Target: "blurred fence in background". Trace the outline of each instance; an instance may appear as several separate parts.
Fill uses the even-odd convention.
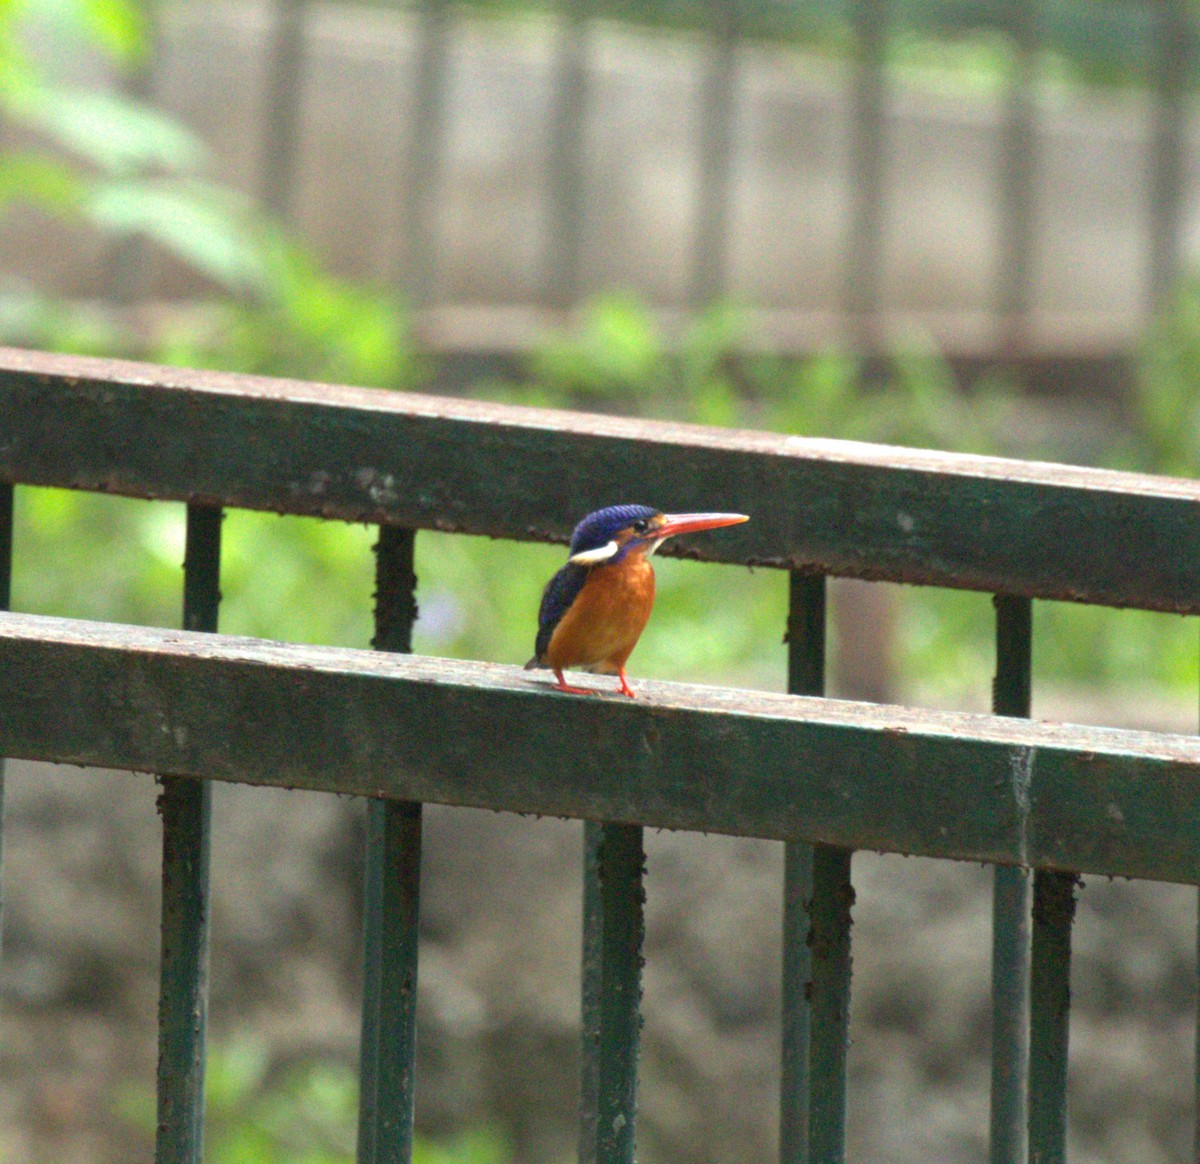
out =
[[[805,351],[834,341],[878,351],[899,331],[918,328],[955,357],[1088,359],[1127,352],[1193,250],[1197,181],[1189,80],[1198,18],[1186,0],[1067,4],[1066,0],[812,0],[644,5],[659,26],[619,19],[632,5],[565,0],[528,10],[427,0],[400,9],[274,0],[262,4],[183,2],[160,11],[155,59],[131,84],[195,127],[212,146],[221,176],[297,227],[339,273],[400,285],[419,312],[418,336],[434,350],[518,351],[556,314],[605,289],[631,290],[668,315],[729,297],[754,310],[756,342],[780,351]],[[43,223],[7,227],[0,260],[71,294],[104,296],[115,284],[152,298],[183,298],[194,290],[180,272],[156,261],[133,278],[120,262],[145,264],[145,254],[128,249],[118,263],[82,263],[80,239],[48,247]]]

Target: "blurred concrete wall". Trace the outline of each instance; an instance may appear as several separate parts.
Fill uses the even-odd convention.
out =
[[[444,149],[433,181],[434,302],[499,308],[535,305],[544,298],[548,247],[549,147],[557,30],[547,22],[457,21],[449,34]],[[731,188],[728,291],[778,317],[802,341],[833,326],[847,296],[843,263],[849,226],[849,67],[803,52],[752,45],[740,49]],[[590,28],[581,252],[583,293],[630,287],[662,307],[686,304],[694,261],[700,96],[707,43],[703,37],[636,31],[605,24]],[[1040,94],[1032,333],[1035,346],[1061,351],[1122,347],[1140,326],[1147,299],[1151,103],[1143,94],[1057,89]],[[408,240],[404,192],[409,174],[416,27],[409,14],[316,6],[308,14],[292,205],[294,219],[334,269],[356,277],[404,281]],[[902,80],[892,84],[887,106],[885,239],[881,277],[883,306],[968,349],[989,346],[996,334],[1001,93]],[[219,176],[253,194],[261,188],[272,12],[262,5],[190,3],[168,11],[154,86],[160,100],[210,142]],[[100,293],[102,268],[49,241],[44,223],[6,231],[3,264],[76,295]],[[1185,250],[1200,246],[1193,117],[1186,179]],[[156,278],[153,294],[174,298],[193,290],[176,273]]]

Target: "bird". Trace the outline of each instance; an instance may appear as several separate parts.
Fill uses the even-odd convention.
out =
[[[554,671],[559,691],[574,694],[599,694],[592,689],[568,685],[562,672],[575,669],[618,675],[620,694],[634,698],[624,667],[649,618],[655,595],[655,575],[649,559],[666,538],[685,533],[733,525],[750,520],[746,514],[716,512],[667,514],[645,505],[615,505],[588,514],[573,530],[567,563],[547,582],[540,603],[534,656],[524,669],[545,668]]]

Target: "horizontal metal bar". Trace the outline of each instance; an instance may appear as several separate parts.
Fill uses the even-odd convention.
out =
[[[1200,614],[1200,482],[1071,467],[616,418],[7,350],[0,350],[0,481],[59,486],[533,540],[564,541],[580,515],[610,501],[644,501],[669,510],[718,509],[747,511],[753,520],[716,538],[683,539],[676,551],[688,557]]]
[[[0,613],[0,755],[167,774],[484,807],[499,810],[763,837],[1200,884],[1200,739],[677,684],[643,682],[637,700],[564,696],[516,667]]]

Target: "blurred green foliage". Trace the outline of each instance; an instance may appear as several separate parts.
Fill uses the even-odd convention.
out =
[[[95,229],[115,240],[136,235],[147,237],[227,290],[240,292],[261,282],[253,217],[245,203],[204,176],[208,158],[203,144],[186,127],[145,103],[116,92],[100,92],[68,83],[57,73],[57,62],[80,57],[102,70],[131,72],[141,66],[149,50],[145,10],[134,0],[6,0],[0,6],[0,118],[28,144],[8,147],[0,159],[0,215],[20,205],[52,218]],[[37,323],[41,306],[60,321],[65,309],[43,305],[35,289],[12,283],[0,289],[0,332],[12,338]]]
[[[262,223],[255,237],[256,266],[262,276],[254,294],[212,303],[201,328],[194,315],[167,329],[156,342],[154,357],[167,364],[279,375],[322,381],[397,388],[413,385],[423,373],[409,333],[409,318],[398,297],[385,289],[356,285],[325,272],[313,256],[272,223]]]
[[[1034,0],[1042,75],[1078,83],[1113,85],[1144,84],[1155,63],[1155,38],[1161,13],[1147,0]],[[1011,59],[1011,35],[1017,7],[997,0],[888,0],[880,18],[886,23],[888,62],[903,69],[918,65],[969,83],[990,82],[1008,71]],[[720,20],[733,18],[746,37],[797,44],[838,58],[854,54],[855,0],[621,0],[591,0],[587,12],[603,18],[655,27],[704,32]],[[495,17],[555,12],[557,5],[550,0],[468,0],[466,8]]]
[[[249,201],[208,177],[210,160],[202,142],[177,120],[120,91],[98,92],[69,85],[57,75],[53,61],[82,56],[117,74],[139,68],[150,49],[143,7],[134,0],[6,0],[0,3],[0,120],[20,128],[32,144],[0,152],[0,217],[20,206],[56,220],[91,229],[108,241],[111,258],[131,239],[148,239],[207,279],[215,293],[205,312],[190,312],[150,340],[130,333],[115,313],[48,298],[27,282],[0,283],[0,342],[92,354],[152,356],[163,362],[393,387],[409,385],[419,373],[402,306],[391,293],[331,277],[297,241],[256,211]]]
[[[273,1062],[262,1042],[240,1039],[210,1049],[206,1070],[205,1160],[210,1164],[353,1164],[358,1113],[357,1072],[347,1064],[333,1060],[303,1060],[284,1068]],[[413,1146],[413,1164],[511,1164],[511,1154],[501,1137],[486,1129],[476,1129],[449,1139],[435,1141],[418,1137]],[[155,1122],[155,1098],[150,1088],[134,1086],[121,1093],[116,1102],[118,1114],[133,1127],[152,1135]]]

